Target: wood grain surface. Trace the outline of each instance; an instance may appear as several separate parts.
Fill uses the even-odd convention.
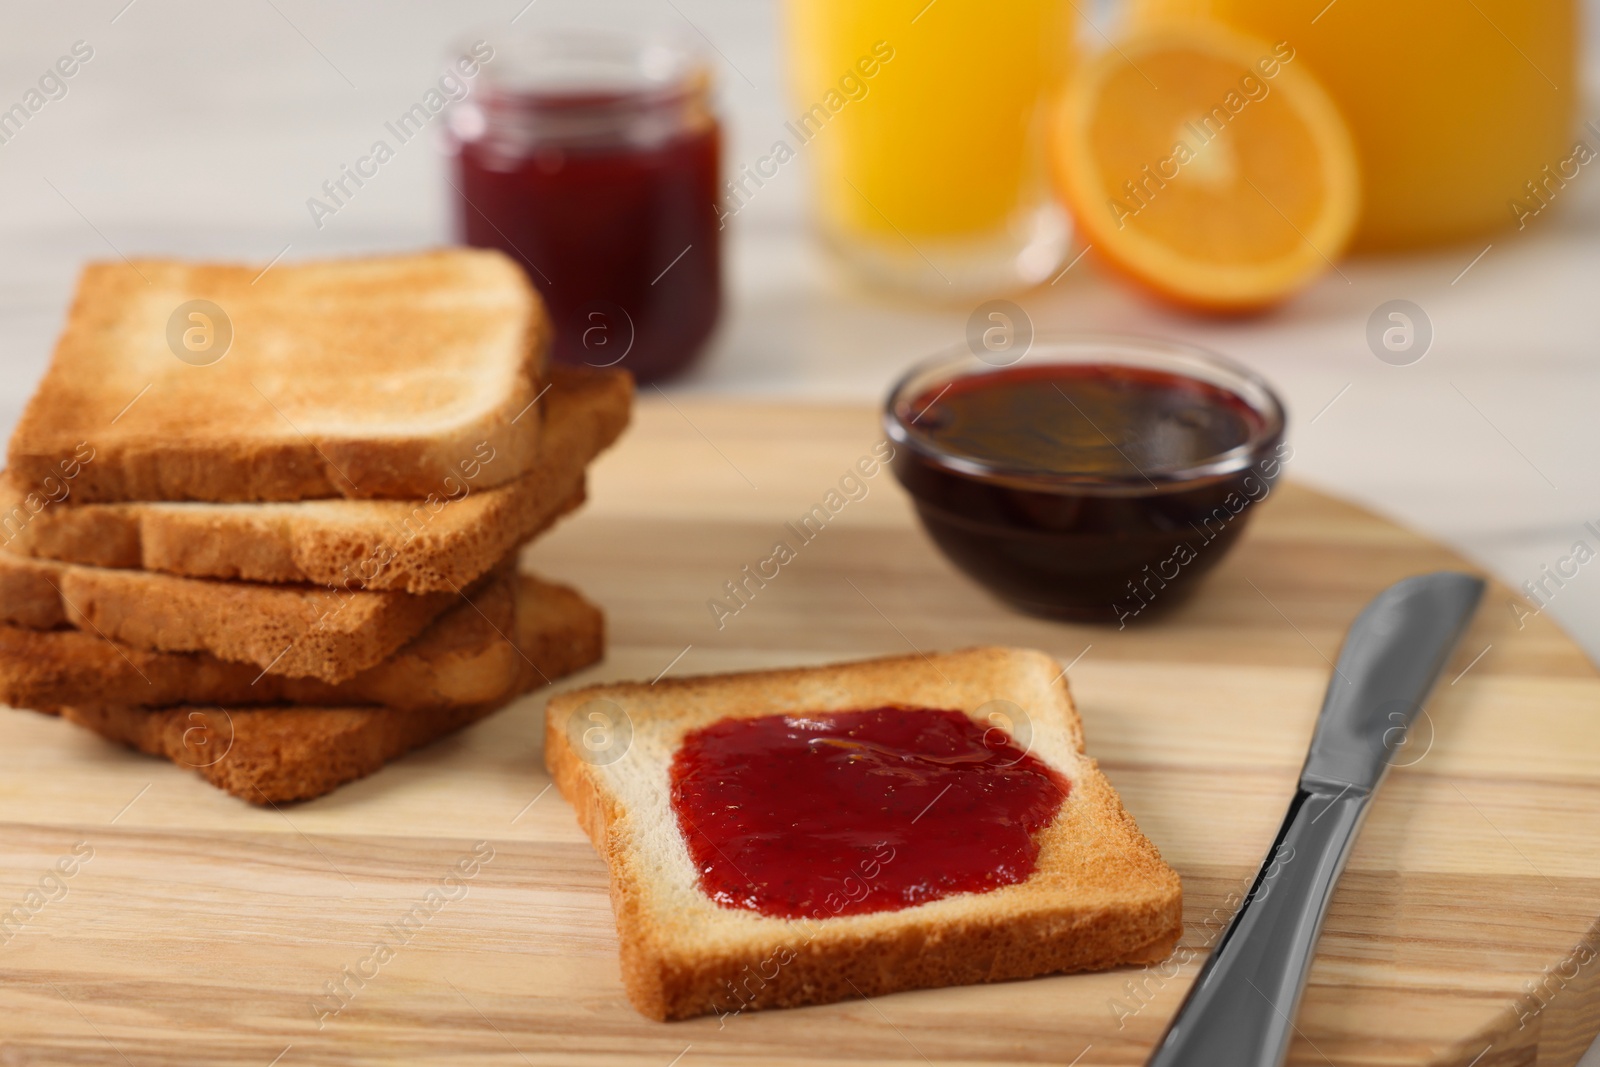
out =
[[[622,996],[605,871],[541,768],[539,696],[322,800],[280,810],[253,808],[206,786],[192,772],[116,749],[67,724],[28,712],[0,711],[0,914],[0,1065],[598,1064],[693,1067],[702,1064],[1142,1064],[1271,840],[1290,795],[1342,632],[1371,594],[1404,575],[1463,564],[1446,549],[1291,481],[1272,493],[1244,542],[1185,607],[1150,625],[1122,630],[1043,623],[1008,612],[951,569],[924,538],[891,474],[881,470],[720,630],[707,603],[757,561],[881,439],[871,410],[662,399],[647,391],[633,431],[595,467],[591,505],[526,553],[542,575],[575,583],[609,612],[612,648],[605,663],[564,685],[1003,643],[1039,647],[1067,662],[1091,748],[1140,825],[1184,877],[1188,934],[1172,966],[904,994],[835,1005],[661,1025],[636,1015]],[[1600,679],[1576,648],[1543,616],[1518,621],[1509,592],[1496,586],[1379,797],[1334,900],[1297,1026],[1291,1064],[1571,1067],[1599,1028]]]

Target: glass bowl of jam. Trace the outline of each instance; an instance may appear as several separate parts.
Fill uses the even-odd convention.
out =
[[[1238,539],[1256,506],[1268,497],[1289,456],[1283,406],[1267,382],[1249,369],[1197,347],[1131,336],[1084,335],[1037,339],[1023,358],[998,366],[995,354],[948,353],[916,366],[895,386],[885,406],[884,423],[896,450],[892,469],[910,494],[928,534],[955,565],[1008,604],[1030,614],[1067,620],[1127,624],[1152,618],[1182,601]]]

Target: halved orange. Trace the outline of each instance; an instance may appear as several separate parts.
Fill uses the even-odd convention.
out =
[[[1354,142],[1335,104],[1286,43],[1268,44],[1204,22],[1180,22],[1135,34],[1087,64],[1066,88],[1053,117],[1050,155],[1057,186],[1088,243],[1117,269],[1162,297],[1198,309],[1229,312],[1262,308],[1288,297],[1331,268],[1348,243],[1359,213],[1359,169]]]

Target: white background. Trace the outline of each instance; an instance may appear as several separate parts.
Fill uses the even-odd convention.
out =
[[[423,138],[408,144],[319,232],[305,203],[437,79],[451,41],[543,25],[603,24],[659,27],[708,40],[718,69],[730,168],[765,153],[787,118],[774,4],[754,0],[549,0],[434,4],[276,0],[97,0],[88,4],[6,4],[0,42],[0,110],[10,106],[79,39],[94,47],[94,56],[0,153],[0,426],[6,435],[45,365],[79,266],[85,258],[166,254],[267,261],[289,246],[286,259],[445,242],[452,231],[443,155]],[[1155,309],[1081,264],[1051,288],[1020,298],[1040,330],[1128,330],[1193,340],[1252,364],[1277,384],[1290,405],[1296,476],[1357,500],[1460,548],[1514,586],[1556,561],[1600,513],[1600,167],[1592,165],[1525,231],[1499,234],[1487,254],[1458,279],[1486,242],[1400,258],[1353,260],[1284,310],[1247,322],[1204,322]],[[876,401],[906,363],[961,341],[969,306],[936,309],[886,302],[845,290],[805,233],[805,167],[789,165],[740,213],[730,232],[730,313],[708,358],[679,388],[728,394]],[[1392,298],[1415,300],[1431,319],[1436,337],[1427,358],[1409,368],[1381,364],[1364,342],[1368,315]],[[1593,655],[1600,654],[1600,563],[1562,588],[1549,608]],[[1592,91],[1581,117],[1600,118]]]

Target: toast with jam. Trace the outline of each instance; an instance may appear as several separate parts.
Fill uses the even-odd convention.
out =
[[[546,764],[610,871],[624,988],[637,1011],[661,1020],[835,1001],[894,992],[1153,962],[1169,956],[1181,934],[1181,884],[1085,751],[1082,728],[1058,663],[1041,652],[978,647],[952,654],[881,659],[823,667],[588,687],[553,697],[547,709]]]
[[[28,492],[72,470],[72,490],[79,501],[145,500],[278,501],[320,498],[424,499],[493,449],[499,458],[480,472],[483,487],[511,482],[537,463],[539,411],[532,407],[541,387],[551,328],[541,302],[519,266],[498,251],[458,248],[401,256],[244,266],[153,259],[92,263],[85,268],[52,361],[10,440],[8,462],[13,478]]]
[[[531,471],[501,485],[484,488],[484,474],[504,458],[492,450],[430,495],[410,501],[324,499],[274,503],[145,502],[78,503],[74,480],[55,479],[52,494],[26,490],[13,478],[0,479],[0,547],[19,555],[113,568],[133,568],[186,576],[275,583],[301,582],[418,594],[462,589],[524,542],[544,531],[584,501],[586,465],[620,436],[629,419],[633,384],[626,372],[554,366],[548,391],[540,400],[539,461]]]

